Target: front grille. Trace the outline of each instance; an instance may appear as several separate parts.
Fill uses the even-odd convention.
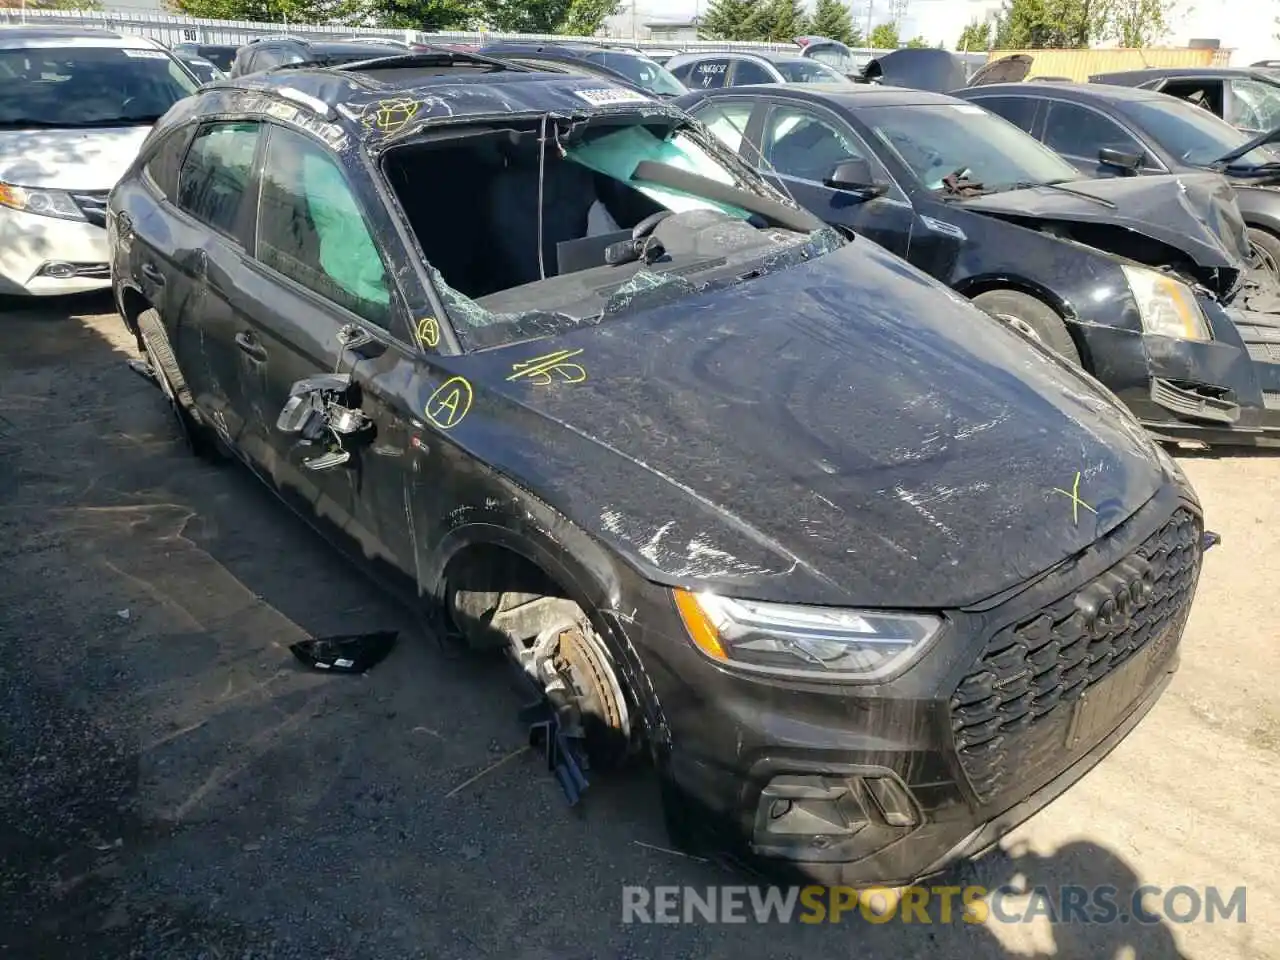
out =
[[[1040,786],[1094,744],[1068,744],[1074,705],[1084,692],[1140,653],[1153,665],[1161,655],[1153,640],[1167,646],[1183,629],[1199,572],[1201,524],[1190,511],[1180,508],[1161,529],[1104,574],[1031,616],[998,632],[987,644],[973,671],[959,684],[951,702],[952,730],[962,769],[981,800],[986,801],[1017,781]],[[1130,704],[1122,704],[1114,725],[1118,725]]]
[[[80,209],[89,223],[102,227],[106,226],[106,210],[109,191],[81,191],[70,194]]]

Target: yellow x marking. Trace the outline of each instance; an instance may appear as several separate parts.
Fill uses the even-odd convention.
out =
[[[1074,524],[1078,526],[1079,516],[1079,508],[1083,507],[1090,512],[1096,515],[1098,511],[1079,497],[1079,488],[1082,477],[1081,471],[1077,471],[1075,477],[1072,490],[1068,491],[1060,488],[1052,488],[1052,492],[1068,497],[1072,501],[1073,517]]]

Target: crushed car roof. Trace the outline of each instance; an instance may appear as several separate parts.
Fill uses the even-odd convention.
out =
[[[441,51],[422,54],[397,55],[333,67],[304,63],[205,85],[199,97],[239,90],[249,94],[268,94],[309,108],[331,122],[339,115],[349,121],[361,138],[379,142],[412,134],[436,120],[547,113],[579,114],[614,107],[642,107],[657,113],[675,115],[675,111],[636,89],[602,78],[537,71],[474,54]]]
[[[1183,77],[1210,78],[1250,77],[1271,79],[1265,70],[1255,66],[1249,67],[1154,67],[1123,71],[1102,72],[1091,76],[1089,80],[1113,82],[1121,79],[1138,83],[1150,79]]]

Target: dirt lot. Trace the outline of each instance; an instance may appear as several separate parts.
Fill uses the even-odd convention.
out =
[[[623,925],[621,885],[747,883],[724,869],[667,853],[653,785],[643,775],[597,786],[578,815],[530,754],[503,760],[523,745],[516,698],[503,676],[436,643],[240,471],[201,465],[181,449],[158,393],[123,364],[130,346],[104,298],[39,306],[0,302],[0,929],[0,952],[14,958],[344,958],[859,957],[1280,958],[1280,909],[1271,869],[1280,853],[1280,457],[1183,458],[1224,545],[1211,553],[1185,644],[1182,670],[1154,713],[1096,771],[955,882],[1014,885],[1113,884],[1123,902],[1138,885],[1247,888],[1247,923],[1071,924],[871,925],[855,920],[835,926]],[[390,660],[365,677],[312,675],[295,664],[286,646],[307,633],[383,628],[405,631]]]

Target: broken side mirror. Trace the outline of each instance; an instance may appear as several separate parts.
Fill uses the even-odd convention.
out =
[[[327,374],[296,381],[291,388],[289,398],[277,419],[276,428],[282,432],[299,436],[301,447],[324,443],[328,448],[324,454],[302,461],[305,468],[315,471],[329,469],[350,462],[351,452],[345,447],[351,442],[372,436],[372,421],[357,407],[348,405],[352,381],[349,375]]]
[[[885,185],[875,183],[871,163],[866,158],[849,158],[837,164],[832,171],[823,181],[827,187],[856,194],[866,200],[885,193]]]
[[[1101,148],[1098,153],[1098,159],[1101,164],[1119,169],[1128,175],[1136,174],[1143,165],[1145,158],[1139,154],[1130,153],[1112,148]]]

